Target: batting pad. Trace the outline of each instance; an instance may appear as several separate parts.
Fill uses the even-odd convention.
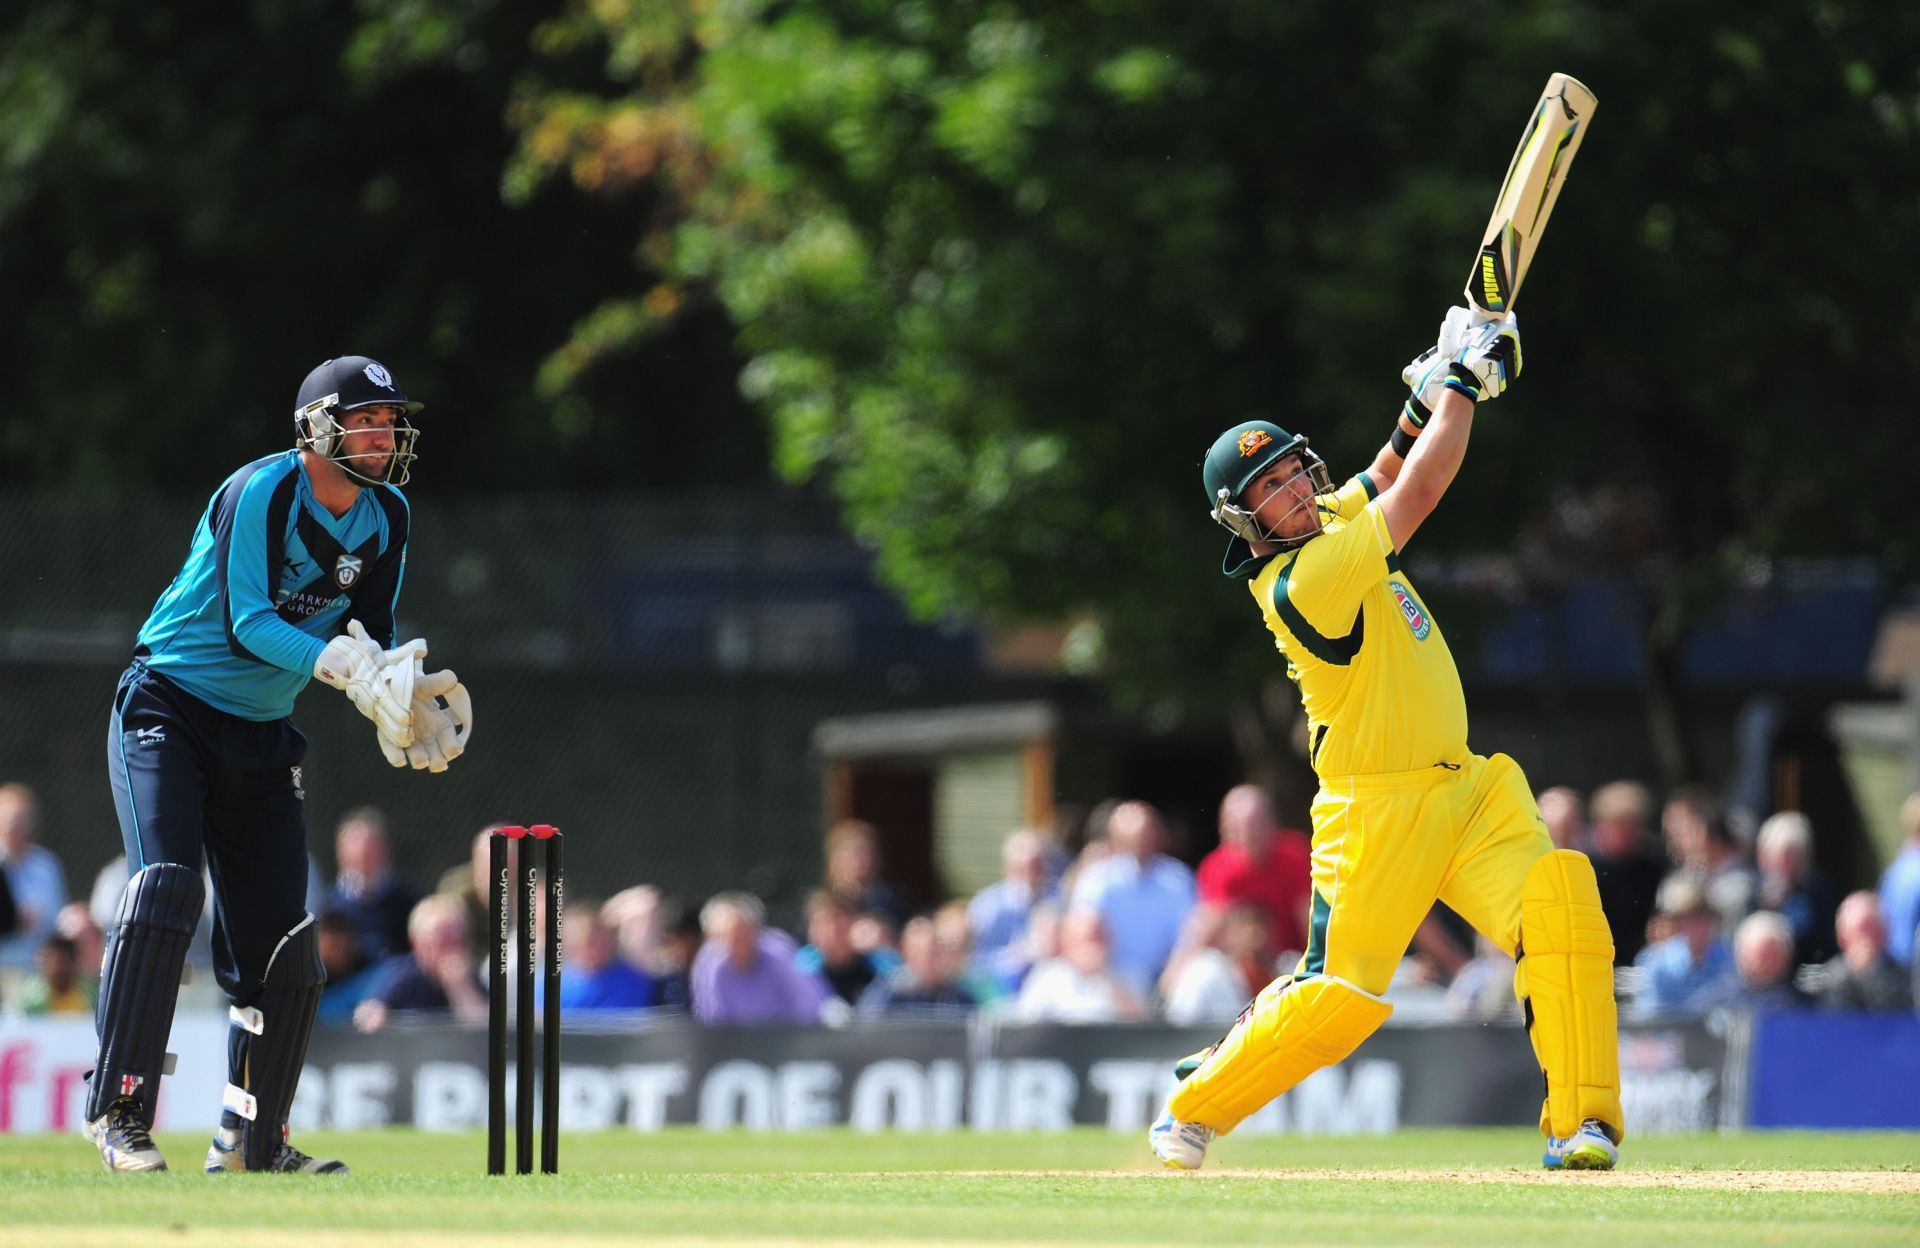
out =
[[[1177,1088],[1167,1105],[1175,1118],[1200,1124],[1224,1134],[1315,1071],[1345,1059],[1393,1012],[1389,1003],[1339,978],[1320,975],[1304,979],[1281,978],[1263,990],[1201,1066]]]
[[[243,1135],[243,1160],[248,1171],[267,1170],[285,1138],[286,1122],[298,1084],[326,977],[320,957],[315,922],[310,914],[281,940],[268,963],[257,1005],[230,1009],[230,1068],[234,1081],[223,1095],[223,1104],[246,1119]]]
[[[1572,1135],[1586,1118],[1598,1118],[1614,1131],[1617,1142],[1624,1139],[1624,1122],[1619,1093],[1617,1019],[1613,988],[1613,940],[1601,906],[1593,867],[1584,853],[1560,849],[1541,858],[1529,870],[1522,887],[1521,948],[1514,989],[1526,1013],[1530,1038],[1546,1079],[1547,1093],[1541,1116],[1542,1131],[1561,1138]]]
[[[152,1124],[165,1058],[165,1051],[189,945],[203,909],[204,887],[199,872],[178,864],[156,863],[135,873],[123,891],[102,962],[96,1021],[100,1042],[97,1068],[90,1079],[86,1112],[89,1122],[100,1117],[115,1100],[130,1096],[140,1104],[143,1121]]]

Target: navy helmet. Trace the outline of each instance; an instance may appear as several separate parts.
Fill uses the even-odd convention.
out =
[[[385,366],[367,356],[350,355],[327,360],[312,370],[301,384],[297,397],[295,415],[297,444],[326,457],[363,485],[404,485],[409,478],[419,432],[406,417],[423,409],[425,404],[410,400]],[[344,454],[344,429],[340,419],[345,412],[368,406],[394,406],[403,413],[394,426],[393,450],[382,473],[363,472],[353,461],[369,456]]]

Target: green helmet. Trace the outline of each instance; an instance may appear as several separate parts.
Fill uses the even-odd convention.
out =
[[[1324,462],[1309,448],[1306,436],[1291,434],[1269,421],[1249,421],[1227,430],[1214,441],[1203,462],[1203,481],[1212,509],[1212,518],[1233,534],[1223,562],[1222,573],[1233,578],[1247,575],[1257,561],[1250,544],[1255,540],[1290,549],[1318,535],[1318,508],[1313,509],[1317,526],[1313,532],[1294,538],[1282,538],[1269,533],[1238,501],[1249,484],[1286,454],[1299,453],[1317,494],[1330,492],[1332,487]]]

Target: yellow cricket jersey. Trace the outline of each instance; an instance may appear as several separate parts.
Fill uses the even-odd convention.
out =
[[[1371,480],[1362,472],[1332,494],[1320,496],[1324,531],[1298,549],[1275,556],[1251,579],[1250,587],[1300,692],[1309,722],[1312,765],[1321,777],[1412,771],[1466,756],[1467,716],[1458,672],[1442,635],[1401,569]]]

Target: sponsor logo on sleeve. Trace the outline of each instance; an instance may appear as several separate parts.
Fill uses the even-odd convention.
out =
[[[1407,587],[1398,581],[1389,581],[1389,586],[1395,597],[1405,620],[1415,639],[1419,641],[1426,641],[1432,630],[1432,622]]]

